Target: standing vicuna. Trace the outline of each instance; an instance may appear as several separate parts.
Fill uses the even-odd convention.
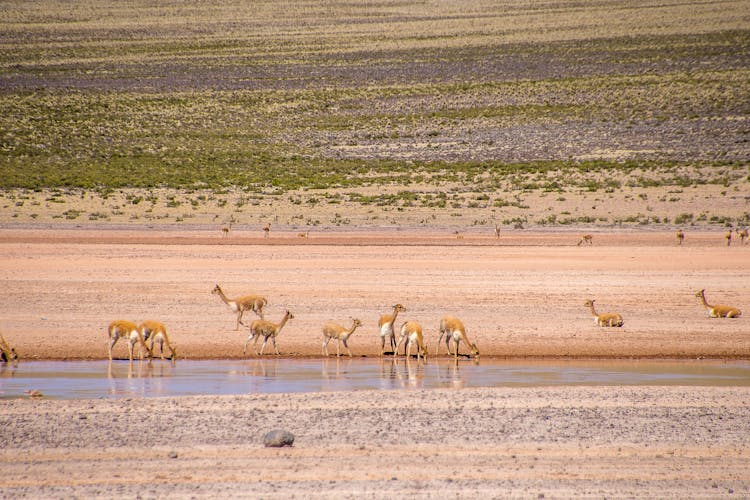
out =
[[[401,344],[401,343],[405,341],[405,355],[407,359],[411,357],[411,348],[412,344],[416,344],[417,348],[417,360],[419,361],[420,356],[426,360],[427,354],[423,338],[423,333],[421,325],[415,321],[407,321],[401,327],[399,340],[394,352],[394,356]]]
[[[584,304],[584,306],[589,307],[592,315],[593,315],[595,324],[599,326],[605,327],[622,327],[624,323],[623,319],[621,315],[617,313],[609,313],[597,314],[594,307],[594,300],[587,300]]]
[[[735,229],[735,230],[740,239],[740,244],[743,245],[745,244],[745,240],[749,239],[748,238],[748,228],[746,227],[740,231],[739,227]]]
[[[459,342],[462,340],[470,351],[471,356],[479,357],[479,352],[477,346],[469,341],[467,335],[465,326],[460,319],[452,316],[445,316],[441,319],[439,328],[440,334],[436,351],[436,357],[439,353],[440,343],[445,335],[445,344],[449,355],[453,355],[457,360],[459,353]],[[455,353],[451,353],[450,344],[451,339],[455,346]]]
[[[287,321],[294,318],[293,314],[287,310],[283,318],[278,324],[265,320],[254,320],[250,325],[250,334],[247,339],[243,348],[243,355],[245,355],[247,346],[251,339],[254,339],[253,346],[256,355],[262,356],[265,347],[269,338],[271,338],[276,356],[280,354],[276,342],[276,338]],[[256,348],[257,340],[262,336],[264,339],[259,354]]]
[[[327,344],[333,339],[337,339],[337,357],[340,356],[340,345],[343,344],[346,349],[349,356],[352,356],[351,352],[347,344],[348,339],[354,332],[356,328],[362,325],[362,322],[358,319],[354,319],[351,328],[347,328],[337,323],[332,322],[328,322],[323,325],[323,354],[328,357]]]
[[[145,341],[151,340],[149,348],[153,356],[154,344],[157,343],[160,348],[160,356],[163,361],[164,359],[164,346],[165,342],[170,352],[170,358],[173,363],[175,361],[177,356],[175,347],[170,342],[165,325],[159,322],[152,320],[146,320],[139,325],[139,329],[144,340]]]
[[[685,236],[684,232],[680,229],[679,228],[676,232],[676,236],[678,243],[678,245],[682,245],[684,241],[685,237]]]
[[[118,339],[122,338],[128,341],[129,360],[133,362],[133,347],[137,341],[141,347],[140,359],[143,359],[143,352],[149,353],[149,357],[152,357],[152,353],[148,348],[138,327],[135,323],[124,320],[116,320],[109,324],[107,331],[109,340],[108,344],[109,356],[109,360],[112,361],[112,350]]]
[[[393,314],[385,314],[381,316],[378,323],[381,340],[381,356],[383,356],[385,351],[385,340],[387,336],[390,340],[390,344],[394,355],[396,355],[396,343],[394,327],[395,321],[399,312],[403,312],[407,309],[401,304],[397,304],[393,306]]]
[[[267,304],[266,298],[256,295],[248,295],[233,299],[228,298],[217,283],[211,294],[217,294],[225,304],[227,304],[233,312],[237,312],[237,321],[235,330],[239,330],[239,325],[242,324],[242,318],[245,311],[251,310],[257,314],[262,319],[264,319],[263,313],[263,309]]]
[[[730,306],[722,305],[712,305],[708,304],[705,298],[705,289],[702,289],[695,294],[701,301],[702,305],[706,308],[708,317],[713,318],[737,318],[741,315],[741,311],[738,309]]]

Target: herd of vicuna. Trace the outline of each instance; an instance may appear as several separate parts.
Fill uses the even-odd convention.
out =
[[[264,319],[263,308],[269,303],[263,296],[248,295],[232,299],[226,296],[217,283],[213,291],[236,315],[236,330],[242,325],[248,327],[250,331],[243,348],[244,356],[252,339],[255,354],[262,357],[267,342],[271,340],[275,353],[279,354],[276,340],[284,325],[295,316],[287,310],[280,322],[276,323]],[[170,341],[165,324],[148,319],[139,324],[125,320],[116,320],[109,324],[107,329],[109,357],[111,361],[114,346],[120,338],[127,342],[129,359],[133,360],[134,347],[138,343],[141,360],[147,352],[149,359],[153,357],[155,344],[159,347],[161,360],[165,360],[164,345],[169,349],[169,359],[176,360],[177,350]],[[391,313],[382,315],[378,322],[380,341],[380,356],[386,355],[386,340],[394,357],[399,352],[400,346],[404,344],[404,355],[411,358],[413,345],[418,359],[427,357],[422,326],[417,321],[406,321],[401,325],[397,340],[394,326],[399,313],[407,310],[402,304],[395,304]],[[440,320],[438,345],[434,354],[439,355],[440,344],[444,339],[447,353],[457,358],[459,354],[459,346],[462,341],[470,352],[466,356],[479,356],[477,345],[469,340],[466,327],[458,317],[445,316]],[[348,355],[352,356],[348,343],[349,338],[362,323],[359,319],[353,319],[350,328],[334,322],[325,322],[322,328],[322,354],[329,356],[327,347],[330,341],[336,340],[338,357],[342,343]],[[708,304],[703,289],[695,293],[711,318],[738,318],[742,312],[736,307]],[[596,325],[603,327],[622,327],[625,321],[619,313],[597,313],[593,300],[586,300],[584,304],[590,311]],[[19,359],[15,350],[0,334],[0,359],[5,362]],[[242,320],[246,311],[251,311],[260,317],[247,325]],[[262,336],[263,340],[261,348],[257,351],[257,342]]]

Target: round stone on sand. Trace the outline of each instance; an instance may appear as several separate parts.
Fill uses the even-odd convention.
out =
[[[267,447],[278,447],[293,446],[294,440],[294,435],[288,431],[282,430],[273,430],[267,433],[266,433],[263,439],[264,445]]]

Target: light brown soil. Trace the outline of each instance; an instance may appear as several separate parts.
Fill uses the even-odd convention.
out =
[[[241,356],[248,329],[235,330],[235,315],[210,291],[218,282],[229,296],[261,294],[267,297],[266,318],[278,322],[288,308],[296,316],[281,331],[277,343],[282,356],[320,356],[322,323],[330,319],[347,325],[355,316],[364,322],[351,338],[350,346],[355,355],[378,356],[380,348],[377,320],[399,302],[408,309],[398,319],[421,322],[430,354],[436,349],[438,322],[444,313],[460,316],[483,356],[610,357],[750,357],[750,323],[745,319],[710,319],[694,294],[704,287],[710,303],[726,303],[747,311],[750,303],[750,283],[745,272],[750,261],[750,245],[726,247],[722,232],[687,233],[684,246],[677,246],[673,232],[593,232],[593,245],[577,246],[581,233],[505,231],[499,239],[484,234],[467,234],[460,240],[450,233],[368,232],[331,232],[300,239],[296,233],[273,233],[269,239],[235,232],[226,240],[212,230],[98,229],[0,229],[0,276],[5,287],[0,331],[25,359],[106,358],[106,325],[114,319],[164,321],[182,358],[224,358]],[[583,302],[595,298],[599,312],[617,311],[626,319],[623,328],[597,328]],[[126,345],[115,345],[115,357],[127,356]]]
[[[445,312],[461,316],[484,356],[611,357],[750,357],[750,327],[745,317],[734,320],[708,319],[693,293],[705,287],[709,300],[748,309],[750,290],[746,274],[750,247],[725,246],[722,232],[688,233],[684,246],[677,246],[672,232],[594,232],[592,246],[577,246],[581,233],[508,231],[498,239],[482,234],[380,232],[330,232],[305,238],[275,231],[268,240],[238,231],[223,240],[214,231],[154,229],[0,229],[0,276],[5,287],[0,330],[24,358],[106,358],[105,325],[114,318],[165,321],[182,358],[240,357],[246,331],[234,331],[234,314],[209,291],[219,282],[230,295],[261,293],[268,297],[267,317],[276,320],[289,308],[296,316],[279,335],[282,356],[319,356],[321,323],[330,318],[347,324],[353,316],[364,321],[350,343],[355,355],[378,356],[377,318],[398,301],[408,307],[402,318],[422,322],[430,354],[436,347],[438,321]],[[0,401],[0,497],[204,497],[208,496],[281,498],[304,497],[519,497],[745,497],[749,495],[750,390],[746,388],[616,387],[566,388],[476,389],[69,401],[25,400]],[[602,310],[616,310],[626,318],[623,329],[597,328],[582,302],[594,297]],[[286,428],[297,436],[293,449],[263,449],[262,434],[274,428]],[[125,346],[117,345],[116,357],[126,356]]]

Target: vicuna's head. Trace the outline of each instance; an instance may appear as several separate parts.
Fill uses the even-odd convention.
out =
[[[479,357],[480,354],[478,349],[476,343],[470,343],[469,346],[471,355],[478,357]]]
[[[219,285],[217,284],[216,284],[211,293],[213,294],[217,294],[221,293],[221,289]]]
[[[706,289],[701,289],[695,293],[695,296],[700,298],[703,297],[705,290]]]
[[[405,312],[407,309],[401,304],[396,304],[394,307],[394,312]]]
[[[361,326],[362,324],[361,320],[355,318],[354,320],[353,318],[353,324],[352,328],[356,328]]]
[[[589,307],[593,307],[594,305],[594,300],[586,300],[584,304],[584,306]]]

